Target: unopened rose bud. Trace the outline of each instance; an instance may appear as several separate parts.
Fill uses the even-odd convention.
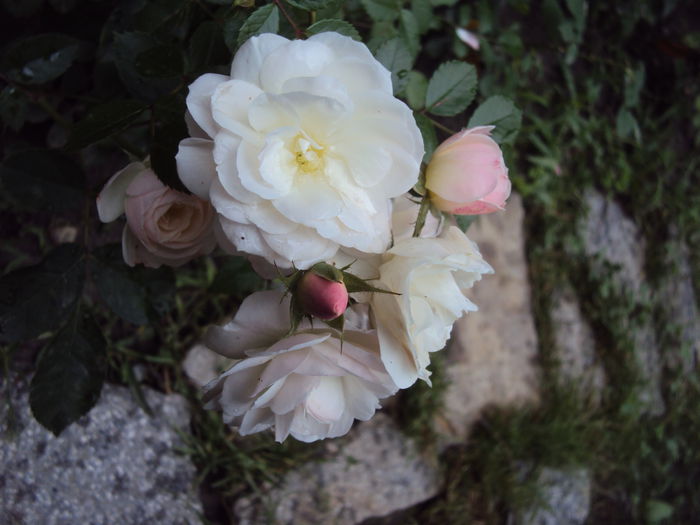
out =
[[[341,282],[332,281],[318,275],[311,271],[307,271],[301,279],[296,290],[297,297],[300,305],[304,312],[320,319],[325,320],[331,320],[337,318],[345,312],[348,302],[348,293],[345,285]]]
[[[439,209],[446,212],[461,215],[472,215],[489,213],[503,209],[511,189],[511,184],[500,147],[489,135],[493,126],[481,126],[462,131],[443,142],[435,151],[426,171],[426,187],[430,192],[431,202]]]

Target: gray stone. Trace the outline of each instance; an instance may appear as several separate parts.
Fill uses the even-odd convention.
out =
[[[605,384],[605,373],[604,368],[595,352],[595,341],[591,327],[582,314],[578,300],[572,289],[567,287],[555,291],[552,297],[552,309],[550,313],[552,323],[555,346],[554,350],[557,363],[557,370],[559,378],[562,384],[577,384],[580,388],[580,393],[589,399],[595,404],[599,403]]]
[[[259,502],[248,498],[238,500],[234,506],[241,525],[262,524],[272,522],[277,524],[312,525],[321,524],[348,525],[358,523],[369,517],[384,516],[394,511],[414,505],[434,496],[440,488],[439,474],[434,459],[422,456],[412,443],[385,414],[378,413],[369,421],[357,425],[346,437],[328,442],[328,457],[324,462],[309,463],[288,473],[277,488],[270,490]]]
[[[182,442],[175,429],[185,430],[190,419],[185,399],[178,395],[165,395],[144,388],[145,398],[155,414],[151,418],[139,408],[127,388],[106,384],[98,403],[89,413],[56,437],[38,424],[29,413],[27,385],[21,382],[7,381],[0,388],[9,393],[0,408],[0,522],[20,525],[131,524],[192,524],[200,522],[201,506],[194,483],[196,469],[187,458],[176,453]]]
[[[619,268],[612,277],[621,287],[634,295],[640,301],[649,299],[646,290],[644,270],[645,264],[645,241],[633,221],[627,217],[617,203],[604,197],[594,190],[588,189],[584,196],[588,212],[582,227],[585,253],[592,259],[594,271],[607,271],[601,263],[605,262]],[[639,326],[635,326],[632,335],[638,367],[645,384],[639,396],[643,411],[655,415],[663,413],[665,409],[661,388],[662,368],[658,342],[653,328],[649,322]]]
[[[683,243],[674,238],[666,247],[666,264],[668,271],[664,276],[659,292],[658,298],[674,328],[678,331],[678,341],[681,345],[676,351],[666,352],[664,357],[669,366],[680,369],[685,374],[691,374],[697,369],[700,352],[700,318],[693,284],[688,247]]]
[[[454,325],[453,333],[454,340],[449,349],[447,372],[450,384],[445,396],[445,412],[436,416],[437,429],[444,437],[443,446],[464,441],[472,424],[484,408],[491,405],[504,406],[538,402],[538,371],[535,361],[537,354],[537,339],[531,307],[527,265],[525,256],[523,225],[524,213],[521,198],[513,193],[508,202],[505,211],[479,217],[466,234],[477,243],[484,258],[496,270],[494,275],[486,275],[469,290],[468,296],[480,309],[467,314]]]
[[[622,283],[634,292],[638,292],[644,280],[645,241],[634,222],[626,216],[620,206],[615,202],[604,197],[595,190],[589,189],[585,192],[584,199],[588,212],[583,227],[584,248],[587,255],[592,258],[599,257],[603,260],[620,268],[617,277]]]
[[[591,488],[592,481],[590,472],[586,469],[564,470],[549,468],[542,468],[537,481],[540,499],[537,505],[524,510],[519,516],[511,518],[510,522],[516,525],[583,525],[587,518],[590,510]]]

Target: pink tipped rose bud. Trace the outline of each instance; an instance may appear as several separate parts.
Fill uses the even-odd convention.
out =
[[[158,267],[162,265],[179,266],[196,257],[211,252],[216,244],[213,227],[214,213],[210,203],[194,195],[189,195],[165,186],[152,171],[140,163],[132,163],[111,178],[101,192],[97,201],[98,213],[102,222],[111,222],[124,213],[127,220],[122,239],[123,256],[127,265],[143,264],[149,267]]]
[[[311,271],[309,271],[304,274],[299,283],[296,291],[298,300],[304,312],[323,320],[331,320],[337,318],[345,312],[348,302],[348,293],[345,284],[341,282],[332,281],[318,275]]]
[[[496,142],[489,135],[494,126],[482,126],[465,130],[449,138],[436,149],[426,171],[426,187],[430,192],[431,201],[440,211],[461,215],[473,215],[490,213],[504,208],[506,200],[510,194],[511,185],[501,150]]]

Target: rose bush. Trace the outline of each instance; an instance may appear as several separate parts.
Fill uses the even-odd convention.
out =
[[[426,187],[430,192],[431,201],[439,209],[448,213],[470,215],[490,213],[504,208],[506,200],[510,194],[511,185],[501,150],[497,143],[489,136],[493,126],[482,126],[465,130],[449,138],[436,149],[426,171]]]
[[[402,295],[374,293],[371,300],[380,343],[382,361],[391,377],[400,388],[407,388],[419,378],[429,381],[430,372],[426,369],[430,361],[429,353],[442,349],[449,338],[453,323],[465,312],[478,309],[464,294],[483,274],[494,272],[481,256],[476,245],[457,227],[449,226],[437,238],[406,238],[397,242],[385,255],[385,261],[379,268],[380,277],[378,286]]]
[[[393,96],[391,76],[363,44],[336,33],[320,33],[300,42],[268,33],[251,38],[239,49],[232,63],[230,76],[205,74],[191,85],[187,101],[190,137],[182,141],[177,156],[178,171],[184,184],[195,194],[212,200],[227,238],[241,251],[259,256],[282,267],[309,268],[313,263],[330,259],[342,247],[369,253],[383,253],[390,241],[391,198],[404,193],[416,183],[423,154],[423,141],[410,109]]]
[[[314,329],[304,323],[294,335],[286,336],[289,329],[289,300],[283,300],[281,291],[256,292],[245,299],[233,320],[225,326],[212,327],[207,334],[207,344],[212,350],[239,361],[205,388],[207,407],[222,409],[225,422],[239,427],[240,434],[246,435],[274,427],[275,439],[281,442],[289,435],[306,442],[343,435],[348,431],[354,419],[368,420],[379,406],[378,400],[395,393],[396,388],[380,360],[376,333],[363,327],[366,316],[349,311],[341,348],[340,334],[330,329]]]
[[[174,266],[182,265],[193,258],[211,252],[216,245],[213,227],[214,212],[209,203],[193,195],[189,195],[167,187],[158,178],[153,171],[140,162],[130,164],[110,178],[96,199],[99,217],[102,222],[112,222],[125,213],[127,221],[123,231],[122,246],[124,260],[129,265],[143,264],[148,267],[158,267],[163,264]]]

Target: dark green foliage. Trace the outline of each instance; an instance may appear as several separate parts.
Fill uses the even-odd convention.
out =
[[[0,278],[0,339],[3,343],[18,342],[37,337],[45,332],[57,329],[71,314],[81,295],[85,276],[85,265],[82,252],[79,246],[70,244],[57,247],[38,265],[16,270]]]
[[[60,434],[67,426],[89,411],[97,401],[101,390],[106,366],[106,343],[95,322],[89,317],[76,313],[68,323],[48,344],[43,350],[38,360],[36,371],[31,381],[30,402],[33,415],[41,424],[56,435]]]

